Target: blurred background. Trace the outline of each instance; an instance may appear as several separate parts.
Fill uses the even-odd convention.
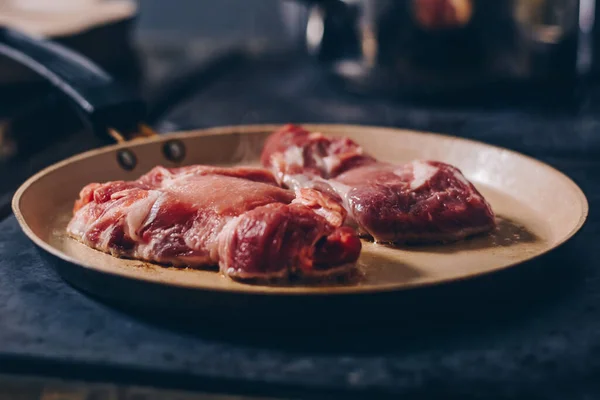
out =
[[[268,38],[279,38],[285,31],[285,22],[282,18],[282,11],[285,7],[294,8],[293,4],[282,5],[280,0],[226,0],[214,1],[192,0],[178,0],[168,1],[168,8],[163,0],[142,0],[138,3],[141,11],[139,21],[139,27],[141,31],[160,31],[167,34],[172,33],[218,38],[227,37],[232,39],[243,40],[247,39],[249,35]]]

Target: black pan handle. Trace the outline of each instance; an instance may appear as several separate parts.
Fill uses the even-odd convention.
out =
[[[0,53],[28,68],[49,82],[71,101],[84,120],[97,135],[106,141],[111,137],[119,140],[132,138],[139,134],[146,112],[146,106],[138,93],[116,82],[111,76],[85,57],[53,41],[30,36],[8,28],[0,27]],[[147,129],[144,134],[148,134]]]

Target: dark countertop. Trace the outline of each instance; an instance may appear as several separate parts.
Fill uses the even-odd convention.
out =
[[[597,267],[597,244],[600,239],[600,223],[594,210],[600,203],[600,114],[594,114],[595,100],[577,114],[552,109],[529,111],[500,107],[494,109],[406,106],[382,100],[363,100],[339,93],[308,60],[281,57],[262,61],[251,60],[178,105],[157,126],[162,130],[243,123],[324,122],[377,124],[443,132],[476,139],[522,151],[546,161],[576,180],[589,198],[591,213],[587,224],[573,240],[548,256],[501,276],[488,277],[462,286],[449,286],[443,293],[423,291],[432,306],[421,310],[410,303],[391,313],[388,325],[344,329],[341,333],[314,326],[300,332],[270,334],[258,326],[240,327],[199,323],[190,328],[135,316],[88,298],[63,282],[20,231],[14,217],[8,217],[0,225],[0,371],[37,373],[89,379],[101,379],[227,392],[304,394],[312,398],[317,394],[370,397],[466,399],[475,398],[523,398],[590,399],[600,396],[600,272]],[[63,154],[94,146],[93,141],[72,140],[61,143]]]

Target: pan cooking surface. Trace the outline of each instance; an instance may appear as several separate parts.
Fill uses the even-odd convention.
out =
[[[430,246],[408,246],[396,248],[365,241],[359,264],[360,277],[347,281],[321,283],[316,288],[361,288],[393,288],[399,285],[410,286],[455,278],[457,274],[466,275],[477,274],[484,268],[491,270],[519,260],[524,256],[538,254],[550,245],[551,235],[542,218],[527,207],[523,207],[515,200],[498,191],[482,186],[481,190],[498,212],[499,228],[493,234],[474,237],[458,243]],[[67,236],[65,230],[71,216],[70,207],[64,207],[58,214],[47,240],[54,247],[78,260],[93,260],[95,267],[107,272],[115,271],[133,277],[146,277],[166,283],[203,288],[242,290],[248,290],[248,284],[234,282],[220,275],[216,268],[209,270],[197,270],[162,266],[142,261],[119,259],[87,247]],[[307,290],[301,284],[284,285],[280,284],[275,290],[287,287],[297,290]],[[260,291],[269,290],[270,286],[253,286]]]
[[[400,162],[416,158],[441,160],[458,166],[490,202],[499,219],[497,232],[452,244],[394,248],[365,241],[359,264],[361,276],[346,282],[329,282],[317,285],[296,284],[272,286],[237,283],[221,276],[215,270],[196,270],[160,266],[135,260],[119,259],[89,248],[66,236],[65,228],[71,216],[72,205],[80,189],[89,182],[123,179],[134,179],[156,165],[174,166],[163,157],[161,149],[167,139],[163,137],[139,143],[115,146],[86,153],[60,163],[36,175],[21,187],[14,200],[15,212],[26,233],[40,246],[57,256],[100,274],[114,274],[140,281],[149,281],[175,287],[184,287],[204,291],[222,291],[277,294],[362,293],[405,289],[469,278],[515,265],[545,253],[565,241],[581,227],[587,214],[587,202],[578,187],[564,175],[546,165],[518,154],[483,144],[445,136],[389,129],[352,126],[307,126],[308,128],[338,135],[347,135],[359,142],[369,152],[382,160]],[[254,165],[265,138],[276,126],[251,126],[216,129],[172,135],[185,143],[187,158],[183,164]],[[122,170],[116,161],[115,152],[125,146],[135,153],[139,163],[133,171]]]

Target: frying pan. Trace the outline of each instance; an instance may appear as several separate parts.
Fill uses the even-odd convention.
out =
[[[489,200],[499,217],[499,229],[494,233],[449,245],[396,248],[365,242],[359,264],[364,276],[349,282],[330,282],[320,285],[256,285],[237,283],[221,276],[217,272],[165,267],[144,262],[116,258],[89,248],[65,236],[65,227],[71,216],[72,205],[82,187],[91,182],[134,179],[159,164],[169,167],[192,164],[251,165],[256,163],[265,138],[278,126],[264,125],[222,127],[157,136],[144,122],[144,104],[135,93],[117,84],[103,71],[84,58],[56,44],[8,30],[0,30],[0,52],[26,65],[48,80],[68,98],[96,135],[118,143],[77,155],[45,169],[27,180],[17,191],[13,200],[13,210],[24,232],[65,279],[79,289],[121,306],[206,316],[222,315],[254,318],[341,320],[356,317],[357,310],[366,310],[359,317],[374,317],[376,309],[389,316],[389,305],[411,289],[439,287],[443,283],[458,282],[507,269],[546,253],[568,240],[581,228],[587,216],[588,206],[583,192],[566,176],[546,164],[514,152],[481,143],[443,135],[379,127],[305,124],[308,129],[320,131],[327,135],[345,135],[359,142],[370,153],[384,161],[399,162],[417,158],[435,159],[457,165]]]

